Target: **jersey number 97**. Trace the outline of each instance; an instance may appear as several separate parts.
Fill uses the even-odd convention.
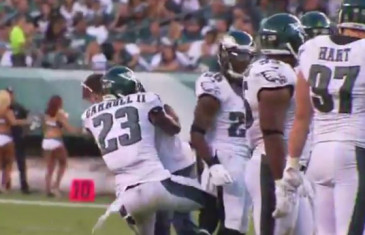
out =
[[[339,106],[338,113],[348,114],[352,113],[352,91],[360,70],[360,66],[339,66],[335,67],[334,72],[326,66],[317,64],[315,64],[310,67],[309,82],[313,92],[312,100],[313,106],[319,111],[324,113],[328,113],[334,111],[334,102],[333,95],[329,91],[329,87],[331,79],[341,80],[343,83],[338,92],[339,96]]]

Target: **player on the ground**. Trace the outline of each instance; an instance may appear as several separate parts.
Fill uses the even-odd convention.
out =
[[[246,165],[250,157],[250,151],[246,137],[246,119],[249,119],[250,113],[245,108],[245,104],[242,94],[242,78],[244,69],[251,59],[251,55],[246,54],[246,50],[251,50],[251,46],[245,46],[248,41],[253,43],[251,36],[245,33],[237,31],[233,31],[224,36],[220,42],[219,57],[221,72],[217,73],[208,72],[201,75],[196,82],[196,93],[198,100],[195,110],[194,120],[191,129],[191,138],[192,144],[196,151],[198,157],[202,158],[207,165],[206,172],[208,176],[203,184],[212,184],[212,190],[218,190],[221,202],[221,225],[218,234],[231,235],[243,234],[247,232],[249,211],[251,204],[244,181],[245,171]],[[201,226],[212,233],[216,225],[210,226],[206,224],[202,224],[202,220],[214,220],[208,214],[201,215]]]
[[[246,183],[253,201],[253,215],[255,231],[257,235],[288,234],[313,234],[311,219],[301,217],[311,215],[309,204],[307,203],[309,214],[307,209],[297,203],[298,199],[297,189],[302,182],[302,178],[299,172],[299,162],[288,162],[287,167],[291,174],[283,176],[287,151],[288,134],[294,118],[294,102],[293,97],[296,81],[296,74],[293,68],[296,64],[296,56],[299,46],[305,41],[305,33],[299,20],[293,15],[283,13],[270,16],[261,24],[259,35],[262,56],[253,61],[247,69],[244,78],[245,83],[244,94],[252,110],[254,122],[247,134],[254,152],[246,170]]]
[[[345,0],[342,5],[339,17],[339,35],[329,36],[319,36],[305,43],[300,49],[298,79],[296,95],[296,112],[294,124],[290,137],[289,148],[290,156],[295,159],[301,154],[311,120],[313,125],[313,144],[311,157],[307,172],[307,176],[314,182],[316,194],[314,203],[319,235],[365,234],[365,111],[365,18],[363,14],[365,10],[365,0]]]
[[[323,13],[318,11],[311,11],[306,13],[300,18],[300,19],[306,33],[309,38],[314,38],[315,36],[322,35],[329,35],[333,33],[331,27],[331,22],[329,18]]]
[[[120,213],[137,234],[144,235],[154,235],[155,213],[158,210],[190,211],[215,202],[214,198],[200,189],[196,182],[187,178],[171,176],[168,170],[164,169],[158,156],[155,144],[155,131],[157,127],[172,136],[180,131],[179,125],[165,114],[162,103],[156,94],[149,92],[139,92],[141,87],[131,70],[125,67],[113,67],[101,78],[103,87],[102,98],[100,94],[87,98],[95,104],[86,110],[82,116],[85,128],[91,132],[99,147],[106,165],[115,175],[116,191],[117,199],[108,209],[105,215],[101,217],[96,227],[100,225],[110,213]],[[86,80],[83,87],[87,90],[93,91]]]

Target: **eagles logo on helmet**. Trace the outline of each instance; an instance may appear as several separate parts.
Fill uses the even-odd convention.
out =
[[[332,34],[331,25],[330,19],[323,13],[318,11],[312,11],[304,14],[300,19],[305,31],[309,38],[312,38],[319,35],[328,35]]]
[[[232,31],[223,36],[219,46],[218,60],[222,73],[227,77],[234,79],[240,79],[243,77],[243,73],[252,59],[255,55],[255,46],[253,38],[247,33],[243,31]]]
[[[135,76],[133,71],[127,67],[123,66],[116,66],[107,71],[101,80],[103,91],[104,96],[112,96],[116,98],[144,91],[144,89],[142,85]]]

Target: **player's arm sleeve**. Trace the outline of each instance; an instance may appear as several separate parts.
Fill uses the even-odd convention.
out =
[[[166,114],[164,110],[164,106],[159,96],[155,94],[151,93],[147,93],[146,95],[147,95],[146,99],[149,104],[149,111],[148,116],[150,121],[153,125],[158,127],[167,134],[172,136],[179,133],[181,129],[180,124]]]
[[[88,130],[90,129],[89,125],[89,121],[86,114],[87,111],[85,111],[81,116],[82,126],[83,130]]]
[[[164,108],[164,105],[161,99],[157,94],[151,92],[147,92],[149,93],[146,93],[146,102],[148,103],[150,111],[148,112],[152,113],[156,111],[156,110],[160,110],[164,111],[163,106]]]
[[[224,95],[221,90],[219,84],[219,79],[214,78],[214,76],[221,76],[218,74],[216,74],[208,72],[201,75],[196,82],[195,87],[195,91],[197,98],[207,95],[211,96],[215,98],[219,101],[223,101],[224,99]]]

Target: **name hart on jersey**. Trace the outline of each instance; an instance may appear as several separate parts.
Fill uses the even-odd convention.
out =
[[[319,56],[318,55],[319,60],[322,60],[334,62],[347,62],[349,58],[349,53],[351,52],[351,48],[338,49],[327,47],[320,47]]]
[[[145,103],[146,101],[145,95],[143,94],[137,94],[139,95],[127,96],[123,97],[113,100],[105,101],[101,103],[93,105],[87,110],[86,115],[87,118],[91,117],[105,110],[107,110],[111,108],[128,104],[135,102],[141,103]]]

